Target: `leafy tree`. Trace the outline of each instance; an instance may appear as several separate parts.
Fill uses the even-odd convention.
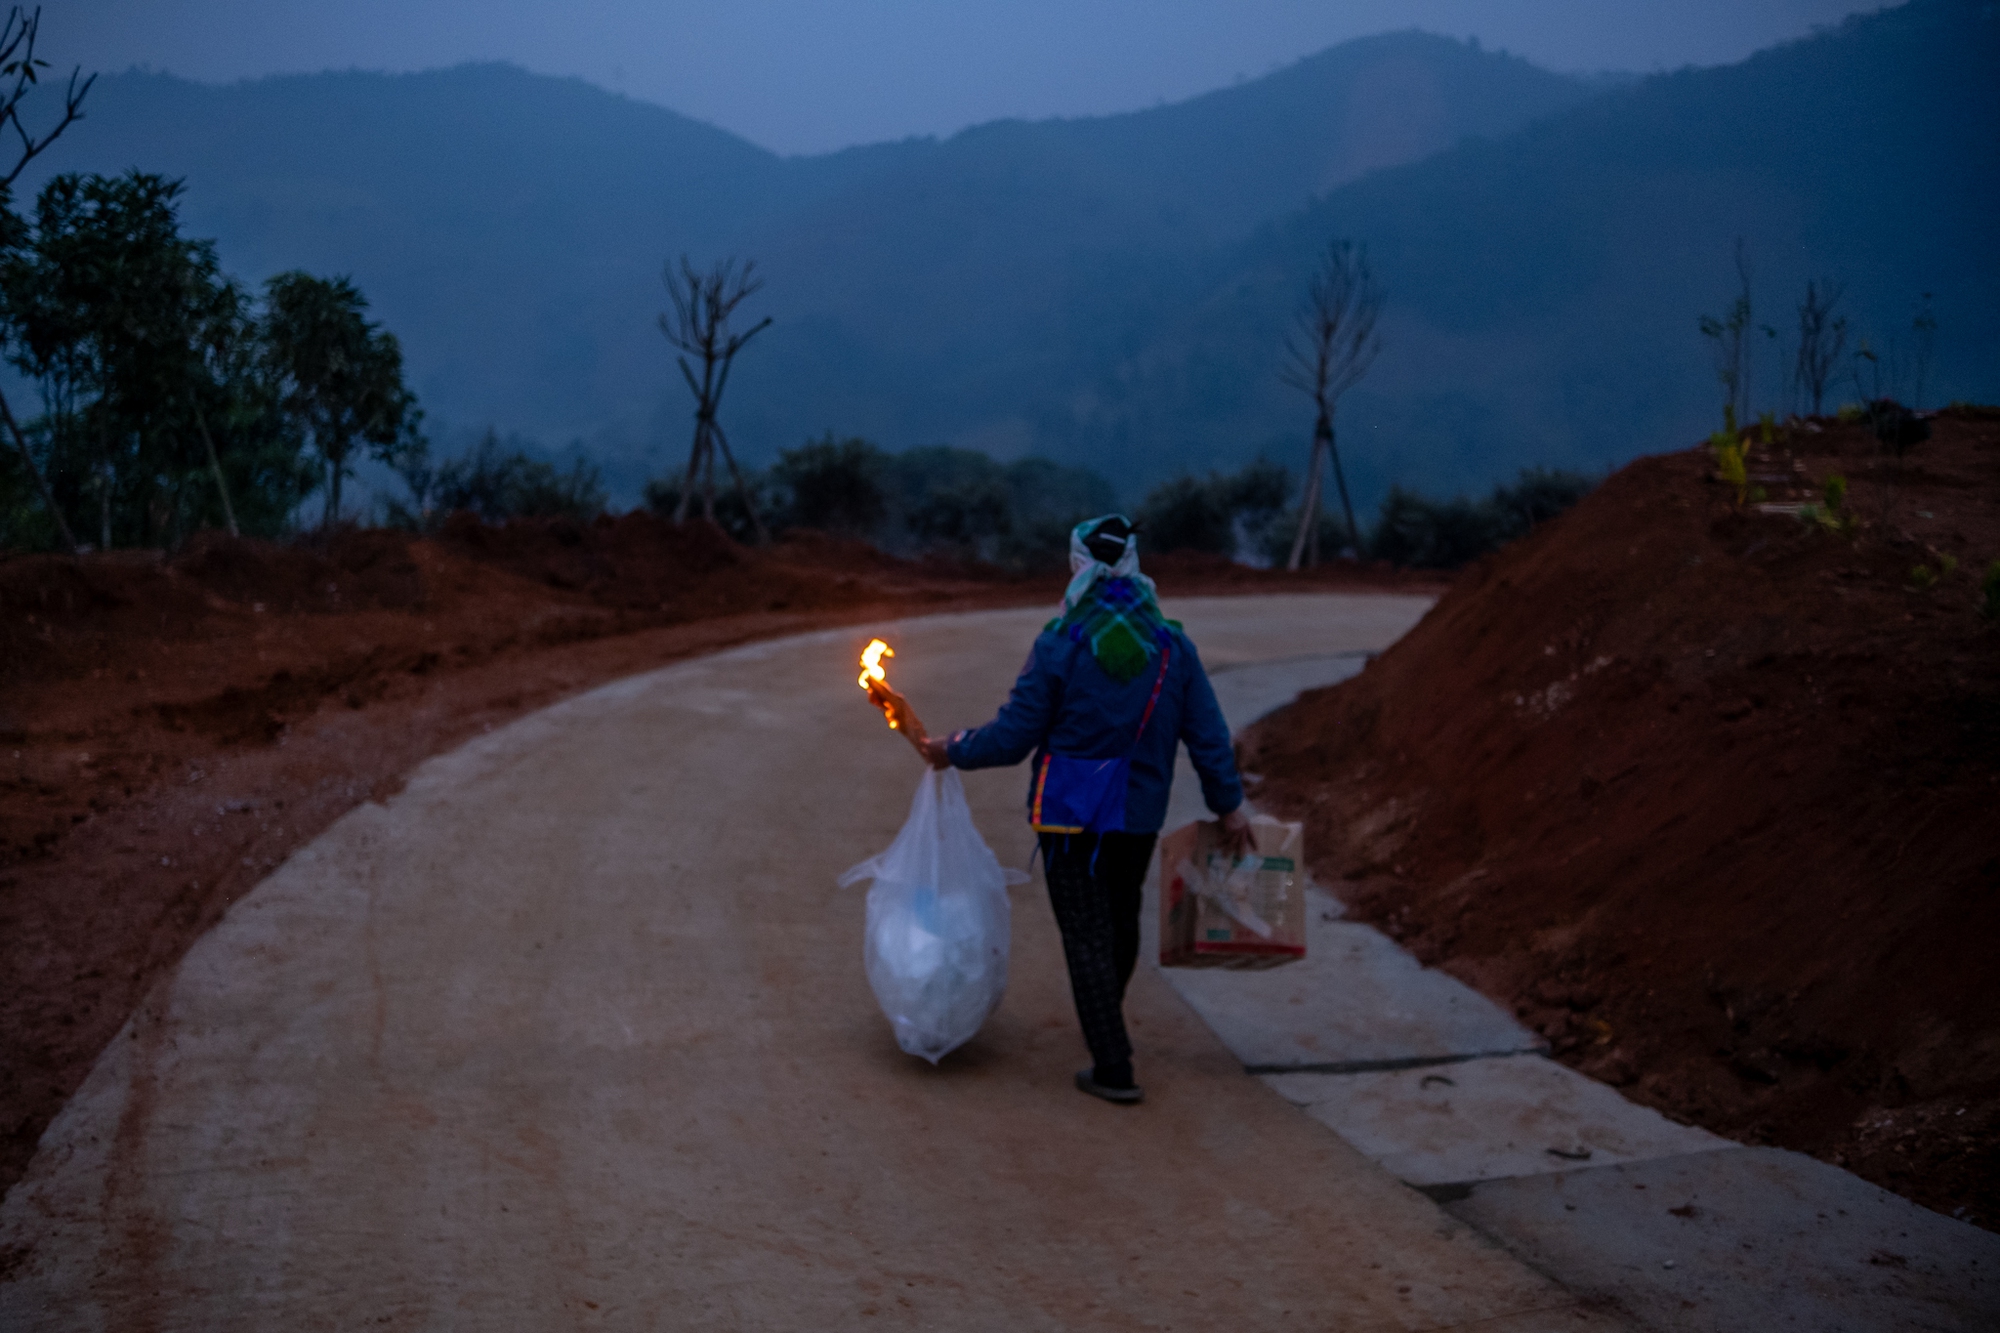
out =
[[[248,293],[221,274],[212,245],[180,236],[178,213],[181,183],[136,171],[120,177],[65,175],[52,179],[37,198],[32,225],[22,221],[0,261],[0,311],[5,311],[8,360],[39,383],[45,412],[17,438],[28,469],[43,486],[52,513],[94,511],[99,544],[178,542],[193,528],[212,525],[269,535],[283,530],[315,479],[300,458],[302,440],[267,372]]]
[[[211,413],[231,417],[230,396],[239,391],[245,324],[243,292],[221,276],[211,244],[181,237],[177,212],[181,183],[137,171],[115,178],[67,174],[52,179],[38,197],[33,224],[0,265],[0,286],[10,329],[9,360],[40,383],[46,412],[38,430],[56,503],[94,506],[100,543],[176,541],[204,507],[218,506],[234,527],[223,470],[208,423]]]
[[[364,446],[370,455],[393,466],[399,458],[423,447],[415,395],[404,385],[401,350],[395,336],[365,319],[366,299],[347,277],[319,278],[296,270],[273,277],[266,285],[266,309],[260,330],[266,368],[280,388],[282,408],[305,425],[318,458],[327,494],[322,526],[330,526],[340,513],[342,481],[352,473],[354,448]]]
[[[232,533],[274,537],[288,530],[297,509],[320,483],[320,469],[306,451],[305,424],[284,411],[283,388],[271,375],[261,339],[260,319],[246,291],[231,281],[198,346],[200,365],[185,384],[194,401],[194,424],[217,480],[216,500],[225,506],[221,518]],[[215,514],[201,513],[200,521],[212,523]]]

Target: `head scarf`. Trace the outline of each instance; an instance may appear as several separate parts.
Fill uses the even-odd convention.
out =
[[[1084,540],[1106,516],[1076,524],[1070,536],[1070,560],[1073,576],[1064,594],[1063,611],[1047,628],[1067,635],[1073,642],[1088,643],[1099,666],[1117,681],[1128,682],[1144,671],[1153,655],[1159,652],[1169,624],[1158,606],[1154,582],[1139,571],[1136,535],[1127,538],[1125,549],[1114,566],[1092,556]]]

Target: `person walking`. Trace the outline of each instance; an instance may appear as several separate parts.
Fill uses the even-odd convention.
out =
[[[1121,514],[1078,523],[1070,538],[1071,579],[1059,614],[1038,636],[1005,704],[989,724],[924,742],[925,757],[934,767],[970,769],[1014,765],[1033,754],[1028,804],[1065,953],[1076,1009],[1094,1065],[1076,1075],[1078,1089],[1116,1104],[1141,1102],[1121,1002],[1137,961],[1142,887],[1168,803],[1177,747],[1185,741],[1209,809],[1221,818],[1225,844],[1240,854],[1252,841],[1228,728],[1194,646],[1179,624],[1163,617],[1152,581],[1140,572],[1135,526]]]

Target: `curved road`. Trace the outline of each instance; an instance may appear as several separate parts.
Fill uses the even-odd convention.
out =
[[[936,1069],[899,1054],[861,972],[863,891],[834,886],[841,870],[886,845],[902,821],[918,771],[854,686],[856,653],[873,632],[896,645],[892,677],[936,729],[990,717],[1045,611],[938,617],[756,645],[604,686],[426,764],[388,805],[357,809],[237,904],[110,1047],[0,1211],[0,1325],[9,1329],[702,1328],[1586,1328],[1599,1320],[1246,1074],[1153,970],[1141,969],[1128,1006],[1149,1102],[1133,1111],[1079,1097],[1068,1083],[1084,1056],[1040,882],[1017,888],[1011,991],[981,1036]],[[1415,598],[1306,596],[1184,601],[1172,607],[1216,666],[1382,647],[1422,614]],[[1019,770],[967,775],[975,816],[1004,863],[1027,861]]]

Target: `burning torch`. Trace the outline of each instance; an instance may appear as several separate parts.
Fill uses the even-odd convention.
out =
[[[873,639],[862,654],[859,684],[868,694],[871,702],[881,709],[890,728],[902,734],[923,757],[928,732],[905,698],[888,685],[882,658],[895,656],[893,649],[880,639]]]

